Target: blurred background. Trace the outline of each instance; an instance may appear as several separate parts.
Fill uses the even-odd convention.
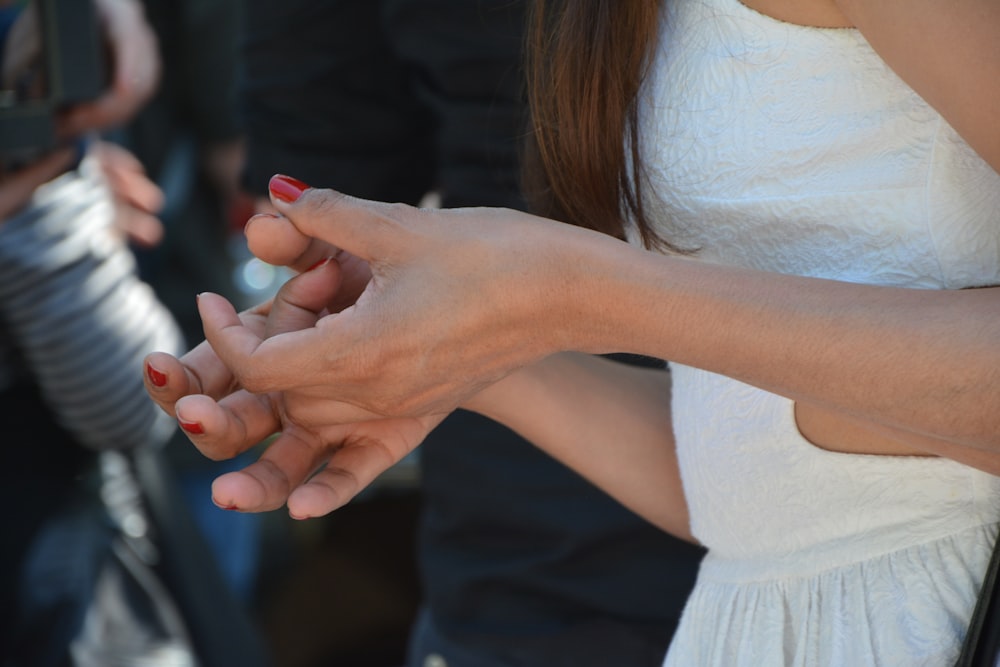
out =
[[[255,516],[221,510],[210,501],[210,481],[223,472],[240,467],[258,456],[258,450],[225,464],[204,459],[180,433],[165,451],[175,472],[179,490],[214,557],[217,571],[256,627],[273,663],[282,667],[313,667],[336,665],[363,667],[399,666],[405,662],[405,644],[420,598],[415,562],[415,530],[420,501],[418,461],[406,461],[388,474],[353,504],[325,518],[293,522],[283,510]],[[242,7],[239,0],[144,0],[148,19],[158,36],[163,66],[162,82],[154,98],[130,124],[109,134],[109,138],[129,148],[143,163],[149,176],[163,189],[166,200],[160,216],[166,231],[163,242],[151,250],[137,250],[141,273],[179,321],[191,347],[203,339],[193,295],[206,290],[222,294],[241,309],[267,299],[288,276],[287,271],[261,263],[248,253],[242,230],[254,207],[253,198],[239,187],[244,152],[239,94]]]

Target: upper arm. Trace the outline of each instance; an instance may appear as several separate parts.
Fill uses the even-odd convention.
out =
[[[1000,2],[992,0],[835,0],[841,10],[860,31],[891,68],[944,117],[983,159],[1000,173]]]

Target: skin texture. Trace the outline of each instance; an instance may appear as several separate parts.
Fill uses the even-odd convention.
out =
[[[611,370],[583,353],[632,352],[663,358],[724,374],[795,400],[800,428],[815,444],[840,451],[946,456],[992,473],[1000,473],[1000,289],[948,291],[877,287],[719,267],[644,251],[593,232],[509,211],[478,209],[431,211],[360,201],[332,191],[308,189],[295,201],[271,198],[278,215],[256,217],[247,230],[251,249],[266,260],[304,270],[327,255],[335,259],[287,284],[276,297],[268,325],[262,313],[239,315],[219,296],[203,295],[200,302],[208,343],[180,360],[154,354],[148,361],[167,379],[149,392],[163,408],[205,427],[192,441],[210,457],[232,456],[277,430],[298,440],[264,456],[266,465],[219,478],[213,489],[218,504],[253,511],[287,504],[293,516],[314,516],[335,509],[375,474],[417,445],[428,427],[457,406],[473,409],[512,427],[666,530],[690,539],[670,430],[665,376]],[[1000,81],[1000,52],[995,45],[1000,13],[986,0],[951,2],[838,2],[835,7],[850,25],[856,25],[891,66],[940,111],[995,170],[1000,164],[996,79]],[[610,424],[634,433],[626,450],[601,449]],[[311,279],[326,283],[328,291],[303,298]],[[334,471],[309,474],[329,458]],[[830,2],[811,7],[827,13]]]

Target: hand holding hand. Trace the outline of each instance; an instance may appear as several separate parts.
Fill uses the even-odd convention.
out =
[[[272,202],[283,217],[256,216],[247,230],[252,249],[268,262],[277,254],[296,263],[334,247],[347,266],[363,260],[372,274],[355,301],[356,284],[345,290],[339,302],[312,327],[265,338],[241,321],[232,307],[220,299],[202,299],[201,312],[208,341],[241,387],[256,393],[291,390],[358,407],[380,416],[417,416],[450,412],[473,394],[517,368],[564,348],[566,329],[558,308],[567,285],[566,261],[574,261],[573,244],[581,238],[592,239],[598,234],[513,211],[492,209],[430,210],[362,201],[327,190],[315,190],[286,177],[272,179]],[[256,244],[263,237],[272,237],[272,244]],[[363,272],[349,271],[354,280]]]
[[[379,475],[414,449],[445,415],[411,419],[380,419],[362,410],[295,392],[252,394],[243,389],[206,342],[179,359],[160,352],[147,356],[145,382],[148,393],[166,411],[176,417],[194,444],[211,459],[224,459],[240,454],[275,433],[280,432],[258,461],[242,470],[221,476],[213,485],[213,500],[223,508],[251,511],[272,510],[286,503],[293,518],[304,518],[325,514],[345,504]],[[242,324],[263,338],[286,331],[312,326],[338,291],[341,270],[334,261],[327,261],[286,283],[273,301],[239,315]],[[202,295],[202,304],[221,299],[214,295]]]

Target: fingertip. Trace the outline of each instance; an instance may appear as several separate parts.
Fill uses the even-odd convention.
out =
[[[253,477],[242,471],[236,471],[221,475],[213,481],[211,489],[213,503],[222,509],[234,511],[251,511],[259,505],[261,493]]]
[[[198,310],[207,334],[209,329],[219,329],[229,326],[242,324],[234,307],[226,298],[211,292],[203,292],[196,295],[196,302]]]
[[[174,406],[174,414],[178,424],[187,435],[197,437],[210,435],[214,441],[226,430],[226,417],[218,403],[212,397],[202,394],[189,394],[178,399]],[[221,456],[215,457],[212,453],[201,450],[211,458],[223,459],[230,458],[235,454],[228,451]]]
[[[175,402],[184,396],[192,386],[182,363],[176,358],[166,352],[154,352],[147,355],[143,361],[143,382],[148,395],[162,410],[171,416],[175,416]]]
[[[317,270],[325,266],[330,264],[333,260],[333,256],[326,256],[308,267],[304,272],[309,272]]]
[[[197,304],[201,307],[207,304],[229,304],[228,300],[220,295],[210,292],[202,292],[195,295]]]
[[[295,203],[305,191],[311,189],[309,185],[300,180],[293,177],[281,174],[275,174],[270,178],[268,187],[272,201],[276,205],[280,203],[289,204]]]
[[[242,229],[244,236],[249,236],[252,228],[261,221],[276,220],[280,220],[284,217],[279,214],[271,212],[257,212],[250,216],[247,220]]]
[[[258,464],[252,464],[243,470],[227,473],[215,479],[212,485],[212,500],[218,506],[224,509],[245,512],[258,512],[276,510],[284,503],[287,493],[268,484],[267,480],[259,477],[260,471]]]
[[[304,234],[285,217],[264,214],[260,214],[251,218],[244,231],[248,248],[253,255],[262,261],[276,266],[298,266],[313,258],[306,256],[314,254],[309,251],[313,240]]]
[[[162,362],[158,364],[156,353],[147,355],[144,361],[145,374],[149,384],[156,390],[162,389],[166,387],[169,379],[166,371],[162,369]]]
[[[177,421],[180,427],[189,435],[198,436],[205,434],[205,429],[203,424],[199,421],[187,420],[178,415],[177,417]]]
[[[331,489],[323,484],[311,483],[307,482],[293,491],[288,498],[287,506],[290,517],[294,519],[301,520],[323,516],[343,506],[350,499],[343,499]]]

